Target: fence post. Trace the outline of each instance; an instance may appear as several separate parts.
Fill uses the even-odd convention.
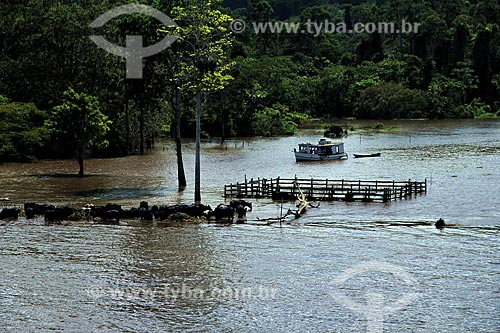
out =
[[[314,180],[315,179],[311,178],[311,185],[310,192],[310,196],[314,197],[314,191],[313,193],[314,189],[314,183],[313,185]]]

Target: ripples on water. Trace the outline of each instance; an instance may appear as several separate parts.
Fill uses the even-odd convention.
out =
[[[500,274],[498,206],[500,127],[499,122],[453,122],[449,123],[411,123],[392,133],[353,135],[345,140],[349,153],[382,152],[381,159],[350,160],[336,163],[295,164],[291,151],[298,142],[316,140],[319,134],[306,132],[299,137],[251,141],[241,148],[241,142],[233,143],[225,150],[208,144],[203,152],[204,200],[213,205],[222,201],[222,184],[249,178],[286,176],[367,179],[429,179],[430,186],[428,195],[389,204],[323,203],[319,209],[310,209],[302,219],[262,227],[256,217],[266,218],[279,215],[280,206],[265,200],[257,201],[248,225],[225,226],[152,224],[126,220],[121,226],[99,226],[84,222],[47,226],[41,219],[4,222],[0,225],[0,326],[2,331],[155,332],[189,331],[246,332],[366,332],[366,313],[351,311],[337,301],[334,292],[341,292],[357,303],[366,304],[369,292],[382,295],[384,304],[392,304],[408,293],[417,293],[419,297],[404,309],[384,317],[384,332],[500,332]],[[16,204],[31,200],[59,203],[116,202],[131,206],[142,200],[152,202],[191,202],[192,191],[180,197],[176,192],[174,148],[169,145],[167,151],[144,157],[87,161],[87,170],[93,175],[83,180],[64,176],[75,171],[76,163],[69,161],[0,165],[0,197],[11,197]],[[375,260],[402,269],[418,282],[409,286],[392,274],[358,270],[355,276],[338,286],[331,283],[349,269]],[[192,148],[189,144],[185,152],[188,181],[192,184]],[[431,225],[440,216],[457,226],[440,231]],[[230,297],[237,290],[251,290],[254,297]]]

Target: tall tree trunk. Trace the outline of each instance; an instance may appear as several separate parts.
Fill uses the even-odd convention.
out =
[[[195,169],[195,191],[194,200],[196,204],[201,203],[201,164],[200,160],[201,136],[201,117],[202,107],[201,96],[202,92],[198,90],[196,94],[196,146]]]
[[[76,152],[77,157],[77,161],[79,165],[79,177],[82,178],[84,177],[84,151],[81,146]]]
[[[224,91],[222,92],[221,93],[222,104],[221,113],[221,120],[222,124],[221,133],[221,145],[224,145],[225,141],[225,113],[226,115],[225,104],[226,106],[225,100],[226,100]]]
[[[140,124],[140,154],[143,155],[144,153],[144,144],[145,146],[144,139],[144,110],[142,106],[140,109],[139,126]]]
[[[180,90],[176,88],[175,95],[173,105],[175,117],[176,125],[175,134],[175,138],[177,158],[178,180],[179,191],[181,192],[185,190],[187,183],[183,163],[182,147],[181,134],[181,111]]]
[[[124,105],[125,117],[126,137],[126,149],[127,149],[126,153],[128,154],[130,151],[130,123],[129,114],[128,93],[127,80],[125,77],[124,82],[124,86],[125,90],[124,93],[125,101]]]
[[[221,145],[224,145],[225,143],[225,111],[223,108],[222,115],[222,123],[221,140]]]

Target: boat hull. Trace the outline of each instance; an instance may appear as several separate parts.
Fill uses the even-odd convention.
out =
[[[336,160],[347,159],[348,157],[346,153],[330,155],[309,154],[307,153],[295,152],[296,163],[297,162],[319,161],[327,161]]]
[[[365,158],[376,157],[380,157],[381,155],[381,153],[377,153],[373,154],[353,154],[355,158]]]

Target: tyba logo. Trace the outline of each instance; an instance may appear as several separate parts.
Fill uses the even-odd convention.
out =
[[[408,306],[418,298],[419,293],[411,291],[404,292],[400,299],[389,302],[385,302],[385,298],[383,294],[372,292],[367,292],[366,296],[367,304],[360,304],[351,299],[346,295],[335,289],[332,294],[337,301],[348,309],[366,317],[367,321],[367,333],[382,333],[384,326],[384,317],[403,309]],[[414,277],[400,267],[383,262],[374,261],[358,265],[349,269],[332,281],[332,285],[339,289],[350,279],[360,276],[366,279],[366,273],[383,273],[392,275],[400,280],[400,285],[404,285],[408,287],[414,287],[419,284]],[[390,285],[394,289],[395,285]]]
[[[143,42],[143,36],[140,35],[126,36],[126,46],[124,47],[113,44],[106,40],[103,36],[97,35],[90,35],[90,39],[101,48],[114,55],[126,58],[126,75],[127,79],[143,79],[143,59],[159,53],[172,45],[178,38],[177,36],[167,36],[155,45],[144,47]],[[145,5],[137,4],[127,4],[110,10],[99,17],[88,26],[94,28],[101,28],[109,21],[119,16],[129,14],[141,14],[155,18],[167,27],[177,27],[177,25],[173,20],[163,13],[154,8]]]

